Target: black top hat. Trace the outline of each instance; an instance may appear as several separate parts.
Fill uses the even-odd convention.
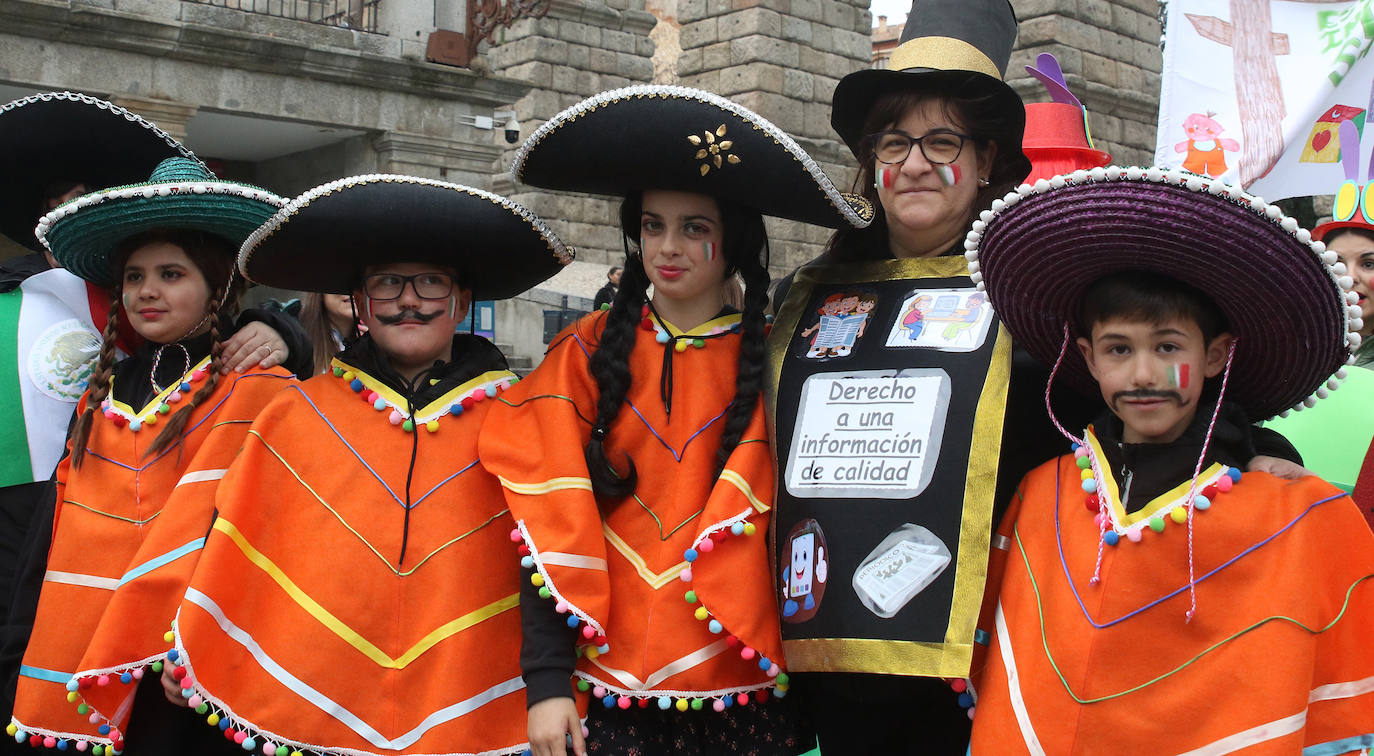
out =
[[[734,102],[702,90],[676,86],[641,85],[604,92],[561,112],[534,132],[517,152],[511,170],[516,181],[538,187],[623,196],[638,190],[661,189],[707,194],[756,210],[763,214],[831,227],[866,227],[873,217],[872,205],[862,197],[839,192],[817,163],[776,125]]]
[[[521,293],[555,274],[575,256],[540,219],[524,207],[501,196],[467,186],[411,176],[375,174],[342,179],[316,187],[299,196],[260,227],[243,244],[238,263],[244,276],[255,283],[319,293],[350,294],[367,265],[389,262],[427,262],[456,268],[461,287],[472,289],[475,299],[502,299]]]
[[[1026,115],[1020,97],[1003,81],[1017,31],[1017,21],[1009,0],[914,0],[906,21],[899,46],[893,51],[887,69],[868,69],[849,74],[840,81],[833,95],[831,125],[859,159],[865,158],[861,148],[864,122],[877,99],[892,92],[923,91],[965,95],[985,95],[994,98],[1009,123],[996,138],[998,150],[993,176],[1019,181],[1030,172],[1030,163],[1020,148]]]
[[[51,92],[25,97],[0,106],[0,142],[6,148],[0,156],[0,233],[30,249],[40,249],[34,233],[35,225],[48,208],[42,205],[46,188],[55,181],[64,180],[83,183],[88,192],[145,181],[164,158],[183,157],[200,162],[193,153],[155,125],[121,107],[87,95],[70,92]]]

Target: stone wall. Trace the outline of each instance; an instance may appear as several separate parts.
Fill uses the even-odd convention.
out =
[[[550,12],[542,19],[520,19],[505,34],[505,42],[486,51],[489,65],[494,73],[528,82],[534,88],[513,104],[524,137],[561,110],[599,92],[654,79],[653,44],[648,35],[658,20],[644,9],[644,0],[553,0]],[[623,259],[623,250],[615,219],[618,203],[605,199],[516,186],[507,172],[517,144],[504,151],[492,182],[493,190],[520,202],[548,221],[562,238],[577,248],[579,261],[606,264]]]
[[[1114,164],[1153,164],[1162,61],[1158,0],[1012,0],[1020,23],[1017,43],[1008,71],[1008,81],[1027,103],[1049,100],[1042,85],[1025,74],[1024,65],[1033,64],[1038,53],[1052,52],[1059,60],[1070,88],[1087,107],[1092,134],[1099,147],[1112,153]]]
[[[677,0],[678,19],[681,23],[679,73],[681,83],[712,91],[735,100],[772,121],[792,136],[818,162],[837,185],[848,189],[855,176],[854,161],[847,148],[834,136],[829,124],[831,99],[838,80],[849,73],[869,66],[871,48],[868,0]],[[768,220],[772,257],[770,268],[776,277],[819,255],[831,232],[827,229],[794,222]]]

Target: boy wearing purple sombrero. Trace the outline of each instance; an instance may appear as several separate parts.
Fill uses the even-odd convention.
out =
[[[966,243],[971,270],[1020,344],[1052,368],[1051,376],[1100,393],[1110,409],[1087,428],[1062,428],[1074,451],[1027,474],[996,537],[979,640],[989,645],[984,664],[975,660],[972,753],[1090,754],[1229,753],[1360,753],[1374,738],[1374,536],[1348,497],[1314,476],[1295,481],[1238,469],[1254,454],[1248,425],[1293,407],[1309,406],[1337,384],[1359,339],[1359,311],[1347,297],[1351,282],[1333,254],[1275,207],[1220,182],[1172,170],[1111,167],[1043,179],[1009,194],[975,223]]]

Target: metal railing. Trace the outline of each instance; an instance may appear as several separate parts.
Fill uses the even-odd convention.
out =
[[[183,0],[187,2],[194,2],[248,12],[330,26],[373,32],[377,29],[378,5],[381,0]]]

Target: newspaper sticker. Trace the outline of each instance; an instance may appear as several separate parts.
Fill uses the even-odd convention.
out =
[[[942,541],[930,531],[922,526],[906,523],[888,536],[863,560],[853,576],[852,585],[861,602],[876,615],[886,619],[894,616],[943,572],[951,560],[951,553]]]
[[[868,329],[871,314],[879,299],[874,293],[859,291],[847,291],[831,294],[825,299],[817,311],[817,318],[814,323],[800,332],[799,337],[807,341],[805,358],[819,360],[848,357]]]

